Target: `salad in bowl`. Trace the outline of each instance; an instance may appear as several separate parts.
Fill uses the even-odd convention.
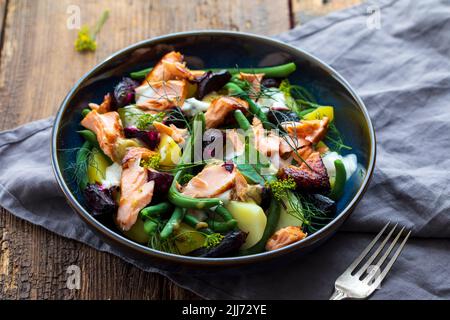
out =
[[[305,239],[326,225],[335,217],[336,203],[343,195],[346,183],[357,172],[358,160],[348,147],[334,122],[334,106],[319,105],[314,96],[303,87],[289,81],[287,77],[297,69],[295,63],[259,68],[245,68],[240,66],[198,70],[190,69],[181,52],[171,51],[162,56],[159,62],[147,69],[131,73],[106,92],[103,100],[90,103],[83,111],[78,132],[85,141],[77,152],[75,170],[76,181],[92,217],[110,217],[122,234],[131,240],[157,250],[182,255],[213,258],[252,255],[266,251],[274,251]]]

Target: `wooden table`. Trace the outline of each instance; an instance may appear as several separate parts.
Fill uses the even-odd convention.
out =
[[[0,130],[10,129],[21,124],[55,114],[60,102],[76,80],[96,64],[115,51],[140,40],[168,33],[197,29],[219,29],[236,30],[271,35],[286,31],[298,24],[320,15],[355,4],[362,0],[231,0],[155,0],[151,1],[125,0],[98,1],[94,0],[0,0]],[[99,252],[84,245],[55,235],[41,228],[16,218],[0,207],[0,299],[196,299],[196,295],[176,286],[162,276],[146,273],[109,254]],[[105,9],[110,9],[110,18],[98,36],[98,48],[95,53],[81,54],[74,50],[73,44],[78,31],[68,28],[67,21],[71,13],[79,10],[82,24],[93,25]],[[80,266],[82,274],[80,290],[69,290],[66,286],[66,268],[71,265]]]

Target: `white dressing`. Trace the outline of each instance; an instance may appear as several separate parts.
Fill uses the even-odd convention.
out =
[[[112,164],[112,165],[106,168],[105,174],[105,178],[102,182],[102,186],[106,188],[110,188],[114,186],[120,186],[120,182],[122,173],[122,168],[119,164],[115,163]]]

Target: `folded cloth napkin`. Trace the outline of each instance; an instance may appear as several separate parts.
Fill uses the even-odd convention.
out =
[[[231,272],[218,271],[214,274],[194,275],[160,270],[141,261],[120,255],[116,250],[100,240],[68,206],[56,183],[51,169],[49,143],[53,118],[30,123],[14,130],[0,133],[0,204],[13,214],[65,237],[77,240],[100,250],[112,253],[146,271],[162,273],[178,284],[206,298],[244,299],[327,299],[332,292],[335,279],[363,249],[378,230],[389,220],[413,229],[413,236],[382,286],[371,298],[376,299],[450,299],[450,279],[448,273],[450,242],[450,175],[450,59],[450,2],[443,0],[421,1],[391,0],[371,2],[315,20],[278,37],[282,40],[312,53],[330,64],[350,82],[366,103],[375,126],[378,140],[378,154],[377,165],[371,185],[362,201],[338,234],[315,251],[286,265],[248,272],[245,267]]]

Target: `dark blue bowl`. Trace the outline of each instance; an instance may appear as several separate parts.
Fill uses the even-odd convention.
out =
[[[160,267],[178,265],[199,267],[214,266],[233,266],[259,262],[288,254],[292,256],[308,252],[334,234],[350,214],[365,192],[372,174],[375,162],[376,144],[374,130],[363,102],[345,80],[334,70],[318,59],[302,50],[269,38],[249,34],[225,31],[195,31],[197,32],[178,33],[143,41],[122,50],[113,55],[95,67],[78,81],[65,98],[56,116],[52,139],[52,163],[59,184],[71,205],[86,223],[98,234],[111,245],[116,247],[124,254],[137,258],[148,259],[149,263],[157,263]],[[351,153],[356,153],[362,170],[360,174],[356,174],[346,186],[345,195],[338,203],[336,217],[325,227],[303,240],[278,250],[242,257],[216,258],[201,258],[176,255],[158,251],[136,243],[124,237],[115,227],[112,221],[100,221],[90,215],[69,170],[75,162],[75,152],[70,152],[81,146],[83,141],[76,131],[80,129],[81,111],[90,102],[100,102],[105,94],[123,77],[134,71],[154,65],[164,54],[173,50],[182,52],[189,66],[194,69],[237,66],[247,67],[271,66],[295,61],[298,70],[289,78],[292,83],[302,85],[314,94],[320,104],[335,106],[335,123],[345,138],[345,143],[352,147]]]

